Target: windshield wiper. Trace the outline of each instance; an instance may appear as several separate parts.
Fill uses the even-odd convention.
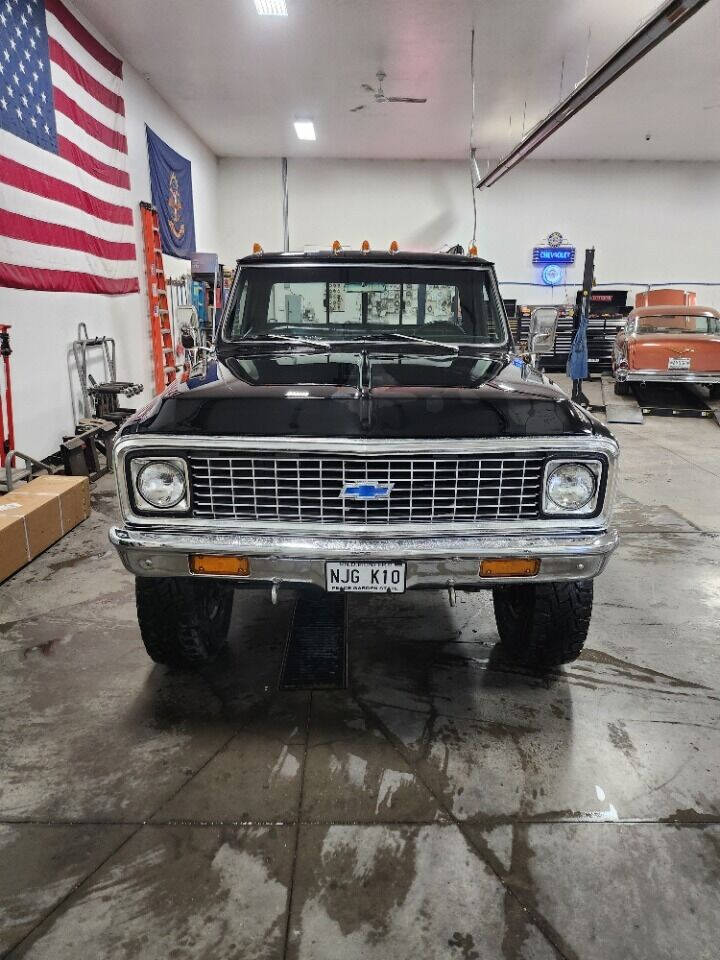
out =
[[[316,338],[312,338],[266,333],[256,334],[249,332],[240,338],[240,342],[250,342],[277,341],[291,343],[306,344],[322,348],[329,349],[333,346],[331,343]]]
[[[456,353],[459,353],[459,346],[455,344],[446,343],[439,341],[435,341],[390,331],[386,333],[362,334],[358,339],[369,340],[375,340],[398,339],[420,344],[431,346]]]
[[[357,339],[361,341],[374,340],[401,340],[432,347],[447,352],[459,353],[459,345],[416,337],[395,332],[389,331],[385,333],[358,333]],[[241,337],[239,342],[260,342],[275,341],[287,343],[305,344],[324,349],[332,349],[333,343],[315,338],[268,333],[258,333],[248,332]],[[346,343],[354,341],[354,336],[352,340],[342,339],[338,342]]]

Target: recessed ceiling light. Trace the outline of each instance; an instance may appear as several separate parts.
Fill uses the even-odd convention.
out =
[[[280,16],[288,16],[286,0],[254,0],[255,6],[259,15]]]
[[[301,140],[314,141],[316,140],[316,135],[313,121],[309,120],[299,120],[294,122],[294,125],[297,137]]]

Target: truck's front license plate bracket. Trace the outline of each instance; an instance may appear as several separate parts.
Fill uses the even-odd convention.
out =
[[[401,593],[405,592],[406,564],[402,562],[334,562],[326,562],[326,588],[328,592],[345,592]]]

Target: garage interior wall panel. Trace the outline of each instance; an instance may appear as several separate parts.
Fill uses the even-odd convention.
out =
[[[566,271],[567,284],[581,284],[585,247],[596,246],[596,275],[599,283],[720,282],[720,262],[715,213],[720,207],[720,163],[613,161],[527,161],[490,189],[477,193],[479,254],[495,261],[500,279],[526,286],[504,285],[503,295],[525,302],[574,302],[576,290],[529,285],[539,282],[539,271],[531,265],[531,250],[553,230],[560,230],[577,249],[576,263]],[[468,165],[463,162],[432,161],[289,160],[289,221],[291,249],[330,245],[334,239],[355,247],[367,238],[373,247],[386,248],[393,238],[404,248],[434,250],[459,242],[467,246],[472,232],[472,202]],[[280,160],[220,159],[221,258],[227,263],[249,252],[255,239],[266,249],[282,249]],[[698,289],[698,302],[720,307],[720,284]]]
[[[57,450],[62,434],[74,432],[69,373],[72,357],[71,342],[76,338],[78,323],[85,321],[90,336],[108,335],[116,339],[118,379],[143,382],[146,390],[132,401],[138,406],[152,397],[152,363],[146,289],[142,256],[142,234],[138,203],[151,200],[145,134],[146,123],[192,163],[192,172],[197,243],[201,249],[216,250],[218,166],[216,157],[124,59],[123,69],[129,170],[141,293],[114,297],[87,294],[55,293],[0,289],[1,322],[11,324],[12,363],[16,448],[35,456],[45,456]],[[166,257],[166,270],[170,276],[186,273],[189,263]],[[73,12],[108,48],[113,49],[74,8]],[[102,363],[89,369],[97,377],[102,376]],[[77,392],[77,381],[73,373],[73,384]]]

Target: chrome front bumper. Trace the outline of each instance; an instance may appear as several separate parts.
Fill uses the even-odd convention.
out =
[[[686,371],[631,370],[627,368],[617,367],[615,373],[615,377],[618,382],[638,382],[676,384],[688,384],[707,385],[720,384],[720,372],[711,372],[707,373]]]
[[[191,554],[238,555],[250,557],[250,575],[231,578],[239,584],[275,584],[293,587],[310,586],[325,587],[325,565],[327,561],[357,560],[406,561],[406,585],[408,589],[431,589],[452,586],[460,590],[484,588],[506,583],[577,580],[595,577],[601,572],[618,541],[617,530],[552,536],[539,534],[467,537],[451,536],[398,538],[379,540],[331,537],[265,536],[160,529],[156,530],[112,527],[109,535],[126,568],[137,576],[178,577],[190,576],[189,559]],[[478,572],[481,559],[503,557],[537,558],[541,561],[539,574],[526,578],[480,578]]]

